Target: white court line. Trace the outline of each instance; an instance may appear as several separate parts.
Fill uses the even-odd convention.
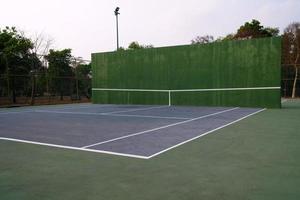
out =
[[[74,106],[70,107],[72,106],[68,107],[57,107],[45,108],[48,109],[57,109],[62,110],[77,109],[82,109],[91,108],[90,104],[89,106]],[[107,107],[105,106],[100,106],[103,107]],[[45,109],[43,108],[38,108],[41,109]]]
[[[66,114],[78,114],[95,115],[106,115],[118,113],[132,112],[136,111],[147,110],[158,108],[169,107],[167,106],[158,106],[156,107],[151,107],[135,109],[125,110],[119,111],[121,110],[117,111],[107,112],[99,113],[83,112],[74,112],[64,111],[46,110],[40,109],[34,111],[36,112],[42,112],[49,113]],[[107,106],[102,106],[105,107]]]
[[[0,114],[13,114],[26,113],[35,112],[33,111],[12,111],[10,112],[0,112]]]
[[[44,105],[30,106],[28,107],[35,108],[45,108],[43,107],[52,108],[50,109],[55,108],[67,108],[82,107],[86,107],[94,104],[90,103],[71,103],[69,104],[60,104]]]
[[[200,135],[185,141],[168,148],[154,154],[151,154],[153,155],[146,157],[149,159],[159,155],[165,152],[175,148],[182,145],[199,138],[209,134],[223,128],[233,124],[242,120],[256,114],[265,110],[267,109],[262,109],[258,111],[250,114],[239,119],[224,125],[217,128],[204,133]]]
[[[200,91],[198,92],[205,91],[231,91],[248,90],[266,90],[281,89],[281,87],[250,87],[246,88],[219,88],[203,89],[191,89],[175,90],[171,90],[171,92],[195,92]]]
[[[144,159],[149,159],[157,156],[165,152],[175,148],[189,142],[213,132],[233,124],[251,116],[263,111],[267,109],[262,109],[258,111],[250,114],[239,119],[222,126],[204,133],[200,135],[190,139],[178,144],[168,148],[156,153],[151,155],[152,156],[142,156],[131,154],[120,153],[108,151],[90,149],[75,147],[60,145],[56,145],[54,144],[37,142],[25,140],[16,139],[12,138],[0,137],[0,140],[4,140],[9,141],[24,143],[40,145],[45,146],[60,148],[65,149],[77,150],[89,152],[102,153],[106,154],[122,156],[135,158]],[[226,112],[230,110],[226,110],[222,112]]]
[[[105,105],[95,105],[95,106],[92,104],[88,105],[76,106],[60,107],[56,107],[42,108],[44,107],[38,108],[38,110],[49,109],[55,109],[64,110],[75,109],[79,109],[94,108],[100,108],[112,106],[112,105],[107,104]]]
[[[153,89],[130,89],[114,88],[92,88],[92,90],[99,91],[125,91],[140,92],[145,92],[143,91],[152,92],[168,92],[171,90],[165,90],[161,89],[163,90]]]
[[[43,110],[34,110],[37,112],[46,112],[53,113],[70,114],[82,114],[99,115],[105,115],[121,113],[130,112],[146,110],[154,109],[159,108],[170,107],[168,106],[157,106],[155,107],[147,107],[135,109],[123,110],[109,112],[97,113],[80,112],[71,112],[59,111]],[[105,107],[104,105],[103,107]]]
[[[170,107],[168,106],[159,106],[155,107],[151,107],[143,108],[135,109],[125,110],[117,111],[102,113],[103,114],[113,114],[120,113],[131,112],[138,111],[147,110],[159,108]]]
[[[99,91],[127,91],[132,92],[130,91],[137,92],[169,92],[167,93],[174,92],[184,92],[203,91],[226,91],[245,90],[266,90],[281,89],[280,85],[276,87],[254,87],[236,88],[212,88],[194,89],[185,89],[171,90],[167,90],[149,89],[137,89],[131,88],[127,89],[117,88],[92,88],[92,90]]]
[[[190,119],[192,118],[176,117],[160,116],[143,115],[133,115],[117,114],[104,114],[102,115],[109,116],[113,116],[128,117],[136,117],[147,118],[162,119],[172,119],[185,120]]]
[[[204,118],[216,115],[227,112],[234,110],[239,108],[240,107],[236,107],[234,108],[225,110],[210,114],[187,120],[163,126],[152,129],[147,130],[131,134],[127,135],[112,139],[96,143],[89,145],[81,147],[83,148],[87,148],[103,144],[119,140],[135,136],[151,132],[163,129],[174,126],[190,122]]]
[[[12,138],[0,137],[0,140],[3,140],[16,142],[32,144],[46,146],[59,148],[66,149],[77,150],[91,152],[101,153],[115,155],[128,157],[144,159],[148,159],[148,157],[136,155],[130,154],[120,153],[108,151],[99,150],[89,149],[85,149],[77,147],[67,146],[62,145],[58,145],[47,143],[36,142],[27,140],[14,139]]]
[[[146,115],[134,115],[116,114],[112,114],[100,113],[82,112],[72,112],[60,111],[42,110],[35,110],[35,112],[42,113],[50,113],[63,114],[86,115],[90,115],[107,116],[124,117],[136,117],[145,118],[162,119],[174,119],[183,120],[190,119],[192,118],[175,117],[154,116]]]
[[[44,106],[39,106],[35,107],[36,106],[31,106],[24,109],[27,109],[24,111],[12,111],[4,112],[0,112],[0,114],[14,114],[25,113],[36,112],[37,107],[41,107],[39,108],[37,108],[42,110],[42,108],[40,108]],[[78,108],[88,108],[91,106],[85,106],[87,105],[76,107],[69,107],[65,108],[61,105],[47,105],[47,107],[52,109],[53,108],[57,108],[61,110],[71,109]],[[109,105],[104,105],[102,106],[97,106],[97,108],[101,107],[105,107]],[[63,105],[67,105],[69,104],[65,104]],[[63,108],[60,108],[61,107]]]
[[[71,114],[86,115],[103,115],[103,113],[99,113],[83,112],[78,112],[64,111],[60,111],[44,110],[36,110],[33,112],[44,113],[49,113],[64,114]]]

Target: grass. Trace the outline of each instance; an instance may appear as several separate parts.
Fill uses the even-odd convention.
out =
[[[46,199],[80,200],[85,199],[107,199],[111,200],[120,199],[136,200],[147,199],[173,199],[198,199],[256,199],[270,200],[283,199],[300,199],[300,105],[299,100],[285,102],[282,109],[270,109],[213,133],[167,152],[149,160],[145,160],[79,151],[58,149],[49,147],[18,143],[0,140],[0,200],[21,199],[23,200]]]

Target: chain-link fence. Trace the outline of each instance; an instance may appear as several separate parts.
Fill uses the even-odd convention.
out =
[[[282,65],[282,69],[281,90],[281,96],[284,97],[288,97],[286,98],[292,97],[293,85],[294,85],[295,77],[296,69],[295,71],[295,66],[291,65]],[[298,74],[298,77],[296,81],[295,93],[295,97],[300,97],[300,78]],[[298,65],[298,71],[300,71],[300,67]],[[298,73],[299,75],[299,72]]]
[[[55,104],[65,103],[90,102],[91,100],[91,77],[83,78],[77,78],[76,76],[64,77],[58,77],[48,76],[47,73],[39,73],[41,74],[23,75],[10,75],[4,74],[0,75],[0,106],[32,105]],[[282,70],[281,91],[282,97],[291,97],[292,93],[295,75],[295,67],[291,65],[283,65]],[[298,77],[296,88],[295,96],[300,98],[300,77]]]
[[[43,74],[21,75],[7,75],[5,74],[0,76],[0,106],[27,105],[57,104],[62,103],[89,102],[91,98],[91,78],[62,77],[50,77],[45,73]]]

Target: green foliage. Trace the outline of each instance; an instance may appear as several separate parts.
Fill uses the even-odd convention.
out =
[[[78,77],[81,78],[88,78],[90,77],[92,72],[91,69],[91,63],[87,64],[80,64],[77,68]]]
[[[295,22],[290,24],[285,28],[283,38],[283,49],[282,47],[283,55],[282,57],[283,63],[287,65],[284,67],[288,67],[293,66],[293,74],[294,76],[292,94],[292,98],[296,97],[297,91],[297,87],[299,78],[300,64],[300,23]]]
[[[46,58],[49,63],[49,73],[55,76],[70,76],[72,73],[71,67],[70,66],[72,54],[71,56],[71,49],[66,49],[59,51],[61,50],[55,50],[51,49],[46,57]]]
[[[247,22],[238,29],[236,34],[234,35],[234,39],[247,39],[256,38],[267,37],[278,36],[279,32],[278,28],[263,27],[259,21],[254,19],[250,22]]]
[[[134,41],[135,42],[131,42],[128,47],[128,49],[134,50],[135,49],[142,49],[142,46],[138,44],[140,43]]]
[[[279,30],[278,28],[266,27],[262,26],[260,22],[257,20],[253,19],[251,22],[247,22],[238,29],[236,33],[227,34],[225,37],[220,37],[215,40],[214,40],[213,36],[208,35],[202,36],[198,36],[192,40],[191,41],[192,44],[203,44],[207,43],[224,41],[233,40],[239,40],[255,38],[270,37],[279,35]]]
[[[287,26],[284,31],[283,38],[283,63],[286,64],[296,64],[300,65],[300,24],[299,22],[297,23],[292,23]],[[297,58],[298,56],[298,60]]]
[[[128,47],[128,50],[130,50],[143,49],[148,48],[153,48],[154,46],[150,44],[151,45],[141,45],[136,41],[134,41],[130,43]]]
[[[5,29],[0,29],[0,75],[3,74],[6,78],[6,84],[1,89],[7,91],[7,95],[11,97],[13,103],[16,103],[16,96],[19,89],[24,93],[28,93],[29,89],[31,86],[31,82],[23,80],[17,79],[16,80],[16,76],[21,75],[28,75],[32,72],[38,71],[41,67],[41,63],[36,55],[37,54],[32,53],[33,45],[31,40],[22,35],[15,27],[5,27]]]
[[[81,64],[76,68],[77,74],[77,79],[79,80],[78,85],[79,83],[79,89],[82,93],[82,94],[88,98],[92,97],[91,96],[91,86],[90,81],[89,81],[92,76],[92,74],[91,63],[87,64]]]
[[[123,47],[119,47],[118,51],[122,51],[127,50]]]
[[[36,61],[36,56],[31,53],[33,46],[32,42],[27,38],[23,36],[13,27],[7,27],[2,30],[0,28],[0,73],[7,73],[20,74],[29,73],[31,69],[32,62]]]
[[[64,95],[72,95],[76,91],[76,93],[90,96],[91,92],[90,82],[91,80],[91,74],[90,65],[79,65],[77,70],[71,67],[71,61],[72,57],[70,49],[65,49],[61,51],[51,50],[48,55],[44,57],[36,53],[41,44],[40,39],[39,41],[25,37],[23,33],[19,31],[14,27],[6,27],[3,29],[0,28],[0,96],[10,97],[12,104],[19,103],[16,97],[23,97],[21,101],[24,101],[24,97],[31,97],[30,102],[33,104],[35,96],[43,96],[49,94],[55,95],[58,94],[62,97]],[[46,67],[46,60],[48,61],[50,67]],[[77,87],[79,82],[79,92]]]
[[[257,20],[253,19],[251,22],[247,22],[238,29],[236,33],[227,34],[225,37],[219,37],[216,41],[215,39],[216,42],[232,40],[239,40],[255,38],[271,37],[280,35],[279,34],[279,30],[278,28],[266,27],[262,26],[260,22]]]
[[[63,77],[68,77],[73,75],[71,66],[71,49],[57,50],[55,50],[51,49],[46,57],[46,58],[49,63],[48,73],[51,81],[50,82],[50,86],[52,90],[52,92],[55,91],[59,91],[62,100],[63,94],[67,92],[65,88],[69,88],[69,81],[65,83]]]
[[[214,42],[214,37],[210,35],[205,35],[203,36],[198,36],[192,40],[191,39],[191,44],[204,44]]]
[[[228,34],[224,37],[220,37],[215,41],[217,42],[226,41],[235,39],[234,38],[234,34]]]

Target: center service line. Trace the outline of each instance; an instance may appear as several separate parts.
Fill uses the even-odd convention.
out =
[[[163,126],[148,130],[131,134],[123,136],[109,140],[104,141],[100,142],[85,146],[81,147],[81,148],[85,149],[91,147],[103,144],[115,141],[127,138],[139,135],[151,132],[158,130],[163,129],[174,126],[190,122],[204,118],[216,115],[227,112],[238,109],[240,107],[236,107],[234,108],[225,110],[210,114],[187,120],[175,123],[170,124],[165,126]]]

